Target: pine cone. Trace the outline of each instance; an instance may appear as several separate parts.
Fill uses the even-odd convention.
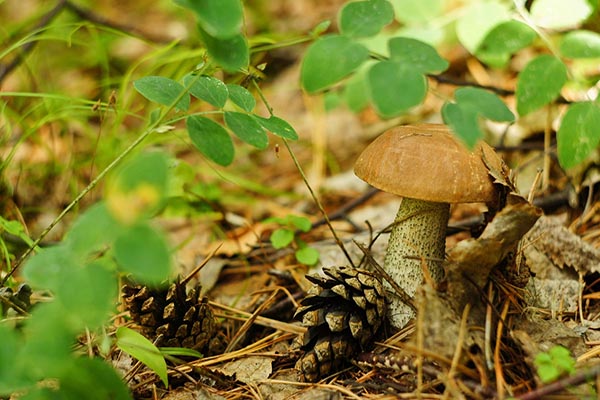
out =
[[[306,381],[314,381],[335,371],[360,350],[368,346],[384,319],[386,308],[383,286],[378,278],[368,271],[346,267],[323,268],[326,277],[307,276],[308,280],[315,284],[309,291],[296,312],[295,318],[302,318],[302,322],[309,329],[300,339],[300,349],[306,352],[296,363],[296,367],[303,375]]]
[[[132,318],[141,328],[141,332],[158,346],[169,347],[185,347],[209,354],[215,354],[221,349],[222,343],[217,335],[217,324],[206,297],[199,298],[200,286],[187,290],[184,283],[175,282],[166,288],[153,289],[146,286],[136,286],[124,285],[123,290],[123,298]]]

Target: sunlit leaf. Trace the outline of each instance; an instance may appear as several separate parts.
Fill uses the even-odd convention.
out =
[[[540,108],[556,99],[559,95],[562,88],[567,79],[567,70],[564,64],[558,59],[550,55],[541,55],[530,61],[520,73],[518,77],[516,90],[517,110],[520,115],[525,115]]]
[[[367,48],[345,36],[333,35],[318,38],[308,49],[304,57],[301,69],[301,81],[302,85],[308,92],[312,93],[326,88],[338,82],[347,76],[360,66],[363,62],[367,60],[369,55]]]
[[[496,60],[500,60],[498,66],[502,66],[509,59],[511,55],[531,44],[537,35],[534,30],[524,23],[515,20],[512,20],[501,23],[496,26],[489,32],[476,50],[476,55],[485,62],[492,63]]]
[[[535,24],[541,27],[549,29],[560,30],[576,27],[582,23],[590,16],[593,11],[592,5],[586,0],[571,0],[567,1],[561,0],[537,0],[532,3],[530,12],[531,18]]]
[[[296,251],[295,254],[296,259],[301,263],[307,265],[314,265],[318,262],[319,258],[319,252],[315,249],[309,246],[305,246]]]
[[[234,148],[233,143],[229,134],[222,126],[208,118],[197,116],[191,116],[187,118],[187,125],[188,133],[193,143],[198,150],[208,158],[220,165],[225,166],[229,165],[233,161],[234,155]]]
[[[600,58],[600,34],[591,31],[581,30],[571,31],[564,35],[560,43],[560,51],[564,57],[576,59],[581,58]]]
[[[557,133],[557,147],[559,162],[565,168],[571,168],[577,165],[583,161],[597,148],[600,143],[600,110],[599,105],[593,102],[582,102],[570,105],[562,120],[560,127]]]
[[[293,241],[294,237],[294,233],[290,230],[286,228],[278,228],[271,233],[270,239],[271,243],[275,249],[279,249],[287,246]]]
[[[473,54],[475,53],[490,31],[500,24],[510,19],[510,15],[506,5],[497,1],[479,1],[471,3],[461,16],[457,23],[456,30],[457,36],[464,47]]]
[[[146,98],[151,101],[168,106],[172,105],[177,100],[176,109],[183,111],[188,110],[190,103],[189,95],[185,92],[185,88],[179,83],[171,79],[159,76],[147,76],[134,81],[133,85],[136,90]]]
[[[121,350],[129,354],[143,363],[158,375],[166,387],[168,387],[167,365],[165,360],[158,348],[142,335],[131,329],[123,326],[121,326],[116,330],[117,345]]]
[[[393,6],[395,13],[395,18],[400,21],[408,25],[426,24],[441,14],[444,8],[444,0],[421,0],[417,1],[413,0],[390,0]]]

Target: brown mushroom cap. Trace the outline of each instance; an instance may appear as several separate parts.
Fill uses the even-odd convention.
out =
[[[494,168],[501,168],[503,162],[486,143],[480,141],[471,153],[450,131],[445,125],[431,124],[422,124],[398,127],[387,131],[374,140],[360,155],[355,165],[355,174],[364,181],[381,190],[405,197],[434,202],[456,203],[463,202],[487,202],[494,201],[497,195],[488,170],[481,156],[485,152],[486,162]]]

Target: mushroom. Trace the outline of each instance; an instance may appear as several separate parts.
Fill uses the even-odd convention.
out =
[[[360,155],[355,165],[354,174],[374,187],[403,197],[391,232],[383,268],[411,300],[424,279],[423,266],[427,266],[427,274],[435,282],[440,282],[444,275],[443,263],[445,252],[445,233],[449,217],[450,203],[473,202],[494,202],[499,197],[486,164],[501,171],[502,161],[486,142],[479,142],[472,153],[443,125],[433,124],[423,124],[398,127],[387,131],[373,141]],[[388,318],[394,327],[401,329],[415,316],[413,308],[403,302],[399,296],[392,296],[388,309]]]

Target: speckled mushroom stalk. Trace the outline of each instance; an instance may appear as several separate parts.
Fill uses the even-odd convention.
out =
[[[445,238],[446,228],[449,218],[450,205],[448,203],[430,202],[404,197],[398,210],[390,236],[384,263],[384,269],[409,297],[413,298],[417,289],[424,279],[423,268],[427,268],[427,272],[434,282],[438,282],[443,278],[444,272],[442,264],[445,253]],[[388,306],[388,315],[394,326],[399,328],[403,327],[415,316],[412,308],[403,302],[392,300]]]
[[[475,152],[468,151],[450,132],[444,125],[424,124],[394,128],[382,134],[363,151],[355,165],[355,172],[358,177],[377,188],[403,197],[390,237],[383,268],[394,281],[411,299],[424,280],[424,267],[433,282],[439,282],[444,275],[443,262],[445,251],[445,232],[449,217],[450,203],[467,202],[492,202],[496,197],[496,191],[483,158],[495,168],[502,168],[502,161],[491,148],[481,142]],[[415,316],[413,309],[402,301],[400,296],[389,296],[388,318],[394,327],[401,329]],[[393,293],[391,286],[385,282],[388,291]]]

